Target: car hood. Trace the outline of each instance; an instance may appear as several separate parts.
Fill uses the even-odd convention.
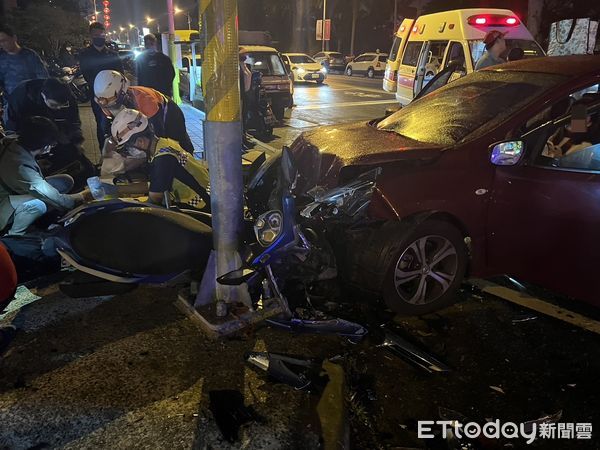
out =
[[[438,157],[443,148],[429,143],[418,142],[392,132],[380,131],[364,122],[358,123],[320,127],[313,131],[305,132],[295,140],[290,149],[294,158],[295,164],[303,180],[302,190],[308,189],[312,186],[317,185],[330,188],[336,185],[341,172],[350,167],[372,167],[407,160],[431,160]]]

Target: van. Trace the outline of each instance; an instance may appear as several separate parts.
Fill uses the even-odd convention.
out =
[[[524,49],[524,58],[544,56],[544,52],[518,17],[512,11],[504,9],[489,9],[477,8],[441,12],[422,16],[416,19],[404,19],[396,33],[387,63],[383,83],[383,89],[388,92],[395,92],[400,104],[405,105],[441,70],[452,64],[462,65],[465,74],[473,71],[476,63],[486,50],[482,40],[488,31],[499,30],[507,33],[505,37],[508,49],[518,47]]]
[[[244,57],[245,63],[250,66],[251,71],[259,71],[262,75],[262,82],[267,96],[271,99],[271,103],[274,115],[280,122],[284,117],[285,108],[290,108],[293,104],[293,86],[292,81],[278,51],[274,48],[265,46],[253,45],[241,45],[239,49],[240,56]]]

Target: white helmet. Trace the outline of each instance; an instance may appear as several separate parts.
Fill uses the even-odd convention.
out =
[[[133,136],[146,130],[149,124],[148,119],[145,115],[138,111],[133,109],[122,109],[113,120],[111,127],[111,133],[114,140],[118,146],[120,146],[128,142]]]
[[[128,80],[124,75],[117,71],[111,70],[104,70],[99,72],[94,81],[94,87],[95,101],[101,106],[110,109],[118,105],[120,106],[127,91],[130,85]]]

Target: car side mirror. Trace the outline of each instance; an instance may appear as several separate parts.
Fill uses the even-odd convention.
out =
[[[492,164],[499,166],[511,166],[518,163],[524,153],[525,145],[523,141],[507,141],[503,142],[497,143],[490,146],[491,152],[490,160]]]

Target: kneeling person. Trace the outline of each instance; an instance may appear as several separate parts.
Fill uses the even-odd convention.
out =
[[[74,182],[73,178],[68,175],[56,175],[45,178],[35,158],[49,152],[57,143],[59,133],[57,127],[49,118],[34,116],[23,122],[18,138],[6,137],[0,143],[0,231],[8,227],[8,235],[24,235],[31,224],[47,212],[51,208],[66,211],[72,209],[76,204],[89,199],[89,190],[78,194],[66,194],[73,188]]]
[[[172,202],[196,209],[210,209],[210,198],[206,190],[209,180],[209,176],[205,164],[195,159],[180,146],[178,142],[171,139],[157,137],[147,117],[137,110],[129,109],[123,109],[114,118],[111,128],[112,138],[118,146],[124,146],[134,152],[144,151],[150,164],[149,177],[149,201],[159,204],[163,203],[164,193],[168,191]]]

